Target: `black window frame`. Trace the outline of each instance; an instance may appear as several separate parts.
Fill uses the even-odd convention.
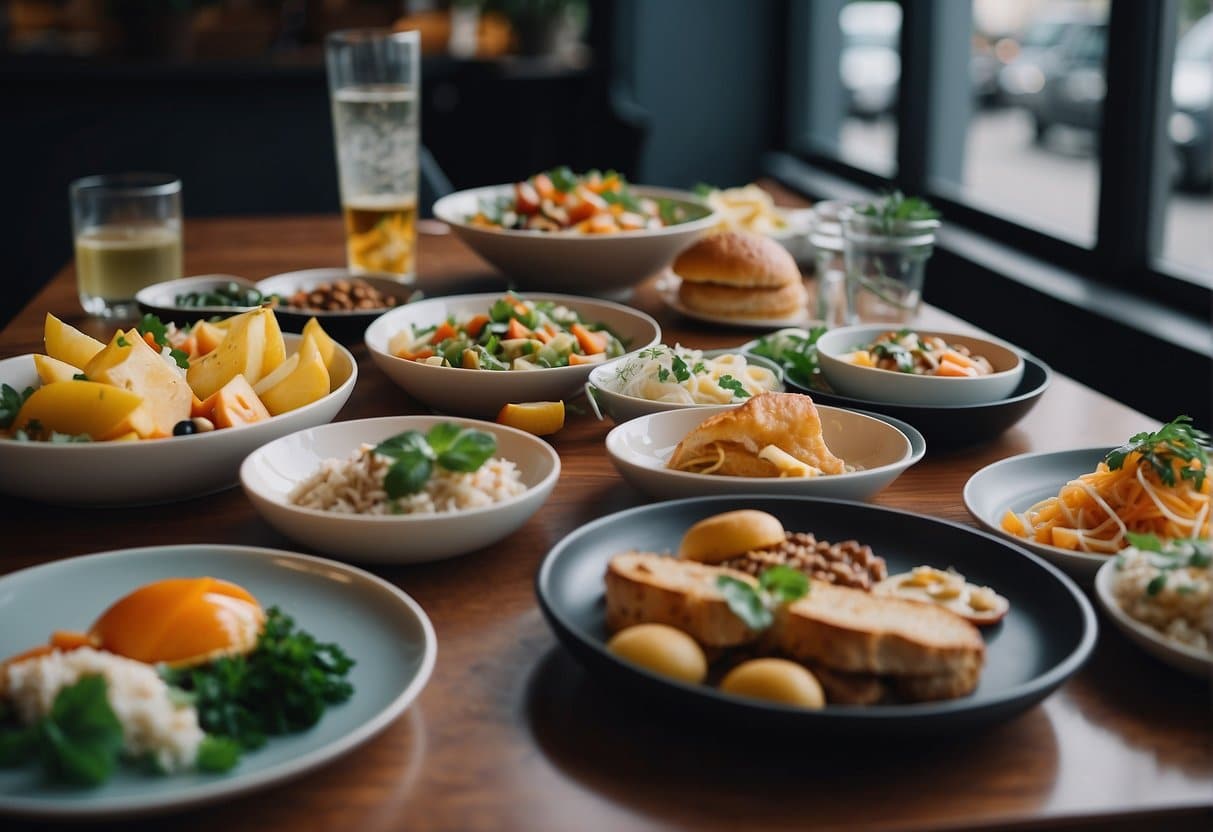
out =
[[[1152,300],[1187,314],[1205,317],[1213,304],[1213,289],[1201,283],[1196,270],[1164,259],[1162,237],[1170,192],[1167,123],[1171,113],[1170,79],[1175,43],[1179,0],[1109,0],[1105,68],[1106,90],[1098,139],[1098,186],[1095,235],[1091,246],[992,211],[959,185],[932,175],[934,160],[956,149],[943,146],[965,132],[945,123],[941,91],[958,76],[940,69],[940,61],[961,59],[955,50],[963,49],[966,62],[971,46],[967,36],[958,44],[956,6],[948,0],[900,0],[902,15],[895,166],[891,178],[856,166],[794,134],[806,120],[795,110],[807,103],[814,108],[813,94],[835,95],[830,104],[837,109],[837,70],[828,76],[825,57],[805,57],[804,34],[806,23],[819,44],[836,37],[837,15],[843,0],[787,0],[786,12],[789,35],[786,116],[783,151],[812,167],[874,192],[893,187],[926,196],[941,209],[948,221],[1096,283]],[[842,116],[835,109],[823,121]],[[967,12],[961,25],[971,31]]]

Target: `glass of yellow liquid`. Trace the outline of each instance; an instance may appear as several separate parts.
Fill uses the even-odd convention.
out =
[[[82,307],[90,314],[103,317],[132,318],[136,312],[135,293],[148,285],[181,277],[183,272],[181,222],[181,181],[171,175],[148,173],[130,173],[86,177],[73,182],[70,187],[78,291]]]
[[[415,271],[419,131],[420,39],[417,31],[353,30],[330,33],[325,43],[340,188],[346,234],[348,266],[353,273],[375,273],[391,275],[403,281],[413,281]]]

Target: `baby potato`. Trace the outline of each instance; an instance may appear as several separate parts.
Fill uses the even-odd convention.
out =
[[[821,709],[825,704],[825,697],[819,682],[808,669],[792,661],[770,658],[763,658],[743,662],[728,673],[721,682],[720,689],[725,692],[741,696],[767,700],[812,709]]]
[[[707,674],[707,660],[702,650],[695,640],[685,633],[672,627],[660,624],[639,624],[621,630],[610,639],[606,647],[612,654],[655,673],[681,681],[696,684],[703,682]]]

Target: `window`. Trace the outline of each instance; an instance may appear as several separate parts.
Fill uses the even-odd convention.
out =
[[[1177,36],[1171,73],[1172,110],[1167,123],[1172,190],[1167,201],[1162,250],[1162,261],[1173,263],[1190,271],[1207,285],[1213,285],[1213,183],[1213,41],[1213,15],[1204,3],[1204,15],[1200,16],[1200,4],[1181,3],[1177,23]]]

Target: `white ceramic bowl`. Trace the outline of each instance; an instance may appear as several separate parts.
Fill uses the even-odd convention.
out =
[[[929,330],[914,330],[925,336],[939,336],[949,343],[966,346],[975,354],[987,357],[994,371],[991,375],[972,377],[943,377],[918,375],[855,365],[838,358],[872,341],[884,333],[898,328],[897,324],[882,323],[841,327],[825,333],[816,343],[821,371],[829,385],[841,394],[874,402],[915,405],[950,406],[990,403],[1009,397],[1023,377],[1024,363],[1018,351],[1003,342],[963,334]]]
[[[586,384],[587,399],[600,419],[608,416],[618,424],[648,414],[673,410],[690,409],[719,406],[715,404],[687,404],[655,401],[623,394],[611,389],[610,381],[622,363],[630,359],[625,357],[594,367]],[[776,363],[763,357],[745,353],[740,349],[719,349],[704,351],[704,356],[710,358],[728,354],[742,354],[749,364],[758,365],[775,373],[780,382],[773,392],[783,392],[783,369]],[[736,402],[733,407],[745,402]]]
[[[557,481],[561,467],[558,455],[546,442],[520,430],[481,421],[433,416],[400,416],[340,422],[304,430],[271,442],[251,453],[240,468],[240,478],[246,494],[263,517],[281,533],[320,552],[359,561],[403,564],[437,560],[476,551],[496,542],[518,529],[543,505]],[[289,491],[320,468],[323,460],[346,458],[364,442],[375,443],[407,430],[426,431],[438,422],[453,422],[493,433],[499,446],[495,455],[515,462],[527,489],[523,494],[486,507],[451,513],[420,515],[350,515],[300,507],[288,502]]]
[[[1117,602],[1113,589],[1117,567],[1117,559],[1114,555],[1100,567],[1095,577],[1095,593],[1100,604],[1116,626],[1132,641],[1149,653],[1165,663],[1187,673],[1208,679],[1213,671],[1213,657],[1210,653],[1168,638],[1158,631],[1128,615]]]
[[[330,422],[349,398],[357,379],[357,365],[349,351],[339,346],[335,355],[331,393],[312,404],[251,425],[186,436],[131,442],[106,442],[55,444],[0,439],[0,493],[57,504],[100,506],[133,505],[169,502],[204,495],[236,485],[241,462],[253,449],[298,430]],[[31,354],[0,360],[0,381],[19,389],[40,384]],[[288,355],[295,353],[303,339],[300,335],[284,334]]]
[[[414,325],[419,328],[440,324],[451,316],[461,320],[487,311],[502,293],[487,293],[427,299],[395,309],[378,318],[367,328],[364,339],[373,360],[391,380],[419,401],[440,412],[465,415],[494,417],[505,403],[560,400],[579,392],[595,365],[587,364],[529,371],[494,371],[435,366],[396,357],[389,351],[388,344],[393,335]],[[528,294],[526,300],[546,300],[562,304],[575,311],[586,321],[603,323],[622,339],[629,353],[660,342],[660,328],[653,318],[632,308],[611,302],[564,295]]]
[[[848,473],[810,478],[754,478],[712,475],[670,470],[666,465],[679,441],[710,416],[732,409],[733,405],[663,411],[640,417],[613,428],[606,438],[607,453],[625,479],[642,491],[655,497],[672,499],[713,495],[773,494],[863,500],[879,492],[925,455],[925,441],[915,429],[896,420],[818,405],[826,445],[847,463],[862,469]]]
[[[717,224],[719,217],[696,196],[687,192],[657,188],[633,186],[632,190],[639,196],[674,200],[699,214],[699,218],[661,228],[591,236],[578,232],[550,232],[502,229],[470,224],[467,219],[476,213],[482,201],[514,196],[513,183],[461,191],[439,199],[433,206],[434,215],[451,226],[458,237],[483,258],[511,276],[520,288],[610,296],[624,294],[635,285],[668,265],[678,253]]]

